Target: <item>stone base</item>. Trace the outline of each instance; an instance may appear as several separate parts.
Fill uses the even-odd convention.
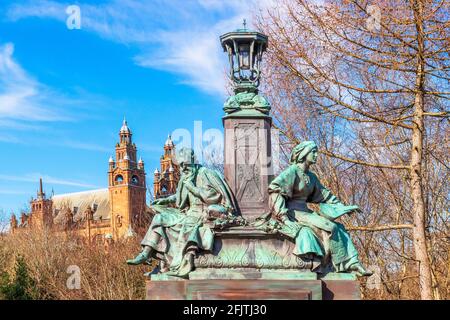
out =
[[[302,272],[287,272],[256,270],[252,271],[246,270],[216,270],[210,273],[203,271],[195,271],[190,274],[190,279],[186,280],[161,274],[152,275],[151,280],[147,281],[146,300],[264,300],[268,299],[287,300],[360,300],[359,283],[353,274],[329,274],[320,278],[314,273],[306,271]]]

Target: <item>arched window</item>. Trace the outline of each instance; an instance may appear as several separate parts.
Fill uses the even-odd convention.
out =
[[[115,179],[116,184],[122,184],[123,182],[123,176],[119,174],[119,175],[116,176]]]
[[[131,181],[132,184],[135,185],[139,185],[139,178],[135,175],[133,175]]]

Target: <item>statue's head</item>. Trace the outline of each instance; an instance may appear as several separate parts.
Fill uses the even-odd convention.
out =
[[[304,141],[296,146],[292,151],[290,159],[290,164],[295,164],[307,162],[310,164],[312,164],[316,163],[318,155],[318,148],[315,142],[313,141]]]
[[[190,171],[197,166],[195,156],[193,149],[185,147],[176,151],[175,161],[179,166],[182,172],[186,173]]]

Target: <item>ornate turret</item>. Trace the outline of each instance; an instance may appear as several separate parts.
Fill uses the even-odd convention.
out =
[[[115,239],[123,237],[127,231],[129,227],[134,228],[138,225],[142,215],[145,211],[146,205],[146,183],[145,178],[144,163],[142,159],[137,163],[137,150],[136,146],[132,141],[132,132],[127,123],[125,117],[119,132],[119,143],[116,144],[116,163],[109,161],[109,189],[111,205],[111,216],[113,235]]]
[[[154,183],[153,181],[154,187],[154,196],[155,198],[159,198],[160,188],[159,189],[160,175],[161,177],[159,170],[156,168],[154,172]]]
[[[119,142],[116,146],[116,160],[119,166],[136,166],[136,145],[132,141],[132,134],[131,130],[128,126],[126,119],[124,118],[122,126],[119,132]],[[122,164],[123,160],[129,160],[132,164]]]
[[[45,199],[45,194],[43,190],[42,178],[40,178],[39,183],[39,189],[37,193],[37,199],[41,200],[44,199]]]
[[[121,129],[120,128],[120,133],[127,134],[127,133],[131,135],[131,131],[128,126],[127,123],[125,116],[123,122]]]
[[[26,213],[22,212],[20,216],[20,225],[18,226],[23,227],[24,227],[28,225],[28,220],[29,216]]]
[[[87,221],[92,221],[94,219],[93,214],[94,216],[94,212],[91,207],[92,206],[88,206],[85,211],[84,214],[84,219]]]
[[[155,198],[164,197],[175,193],[177,186],[179,178],[179,170],[178,165],[174,162],[175,158],[175,145],[172,139],[170,133],[165,141],[164,148],[164,155],[161,156],[160,163],[160,170],[156,169],[154,173],[154,194]]]
[[[35,227],[40,228],[46,228],[51,227],[53,223],[52,206],[53,204],[51,199],[47,199],[43,187],[42,178],[40,178],[39,183],[39,188],[36,199],[32,199],[30,204],[31,208],[31,213],[29,218],[27,218],[27,224],[31,224]]]
[[[169,134],[164,146],[164,148],[165,152],[164,157],[171,157],[174,153],[174,148],[175,146],[171,138],[171,135]]]
[[[138,162],[138,168],[143,170],[144,168],[144,162],[140,156],[140,158]]]
[[[11,214],[10,223],[10,227],[12,231],[18,227],[18,223],[16,217],[14,213]]]
[[[109,171],[112,171],[113,170],[115,166],[115,162],[113,158],[112,157],[111,155],[108,162],[109,164]]]

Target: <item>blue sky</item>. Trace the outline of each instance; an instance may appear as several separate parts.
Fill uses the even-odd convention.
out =
[[[159,158],[167,134],[181,127],[193,132],[195,121],[202,121],[203,132],[210,128],[222,129],[222,105],[227,96],[225,76],[227,60],[218,40],[220,34],[240,27],[243,17],[251,24],[251,10],[257,6],[267,6],[268,2],[204,0],[172,1],[133,1],[129,0],[91,1],[0,1],[0,208],[7,217],[13,211],[17,213],[36,192],[39,177],[43,177],[47,195],[53,190],[57,194],[107,187],[108,158],[112,153],[124,115],[133,132],[139,155],[146,163],[147,183],[151,184],[154,169],[159,166]],[[78,5],[81,11],[81,29],[70,30],[66,24],[68,16],[65,9],[70,5]]]

